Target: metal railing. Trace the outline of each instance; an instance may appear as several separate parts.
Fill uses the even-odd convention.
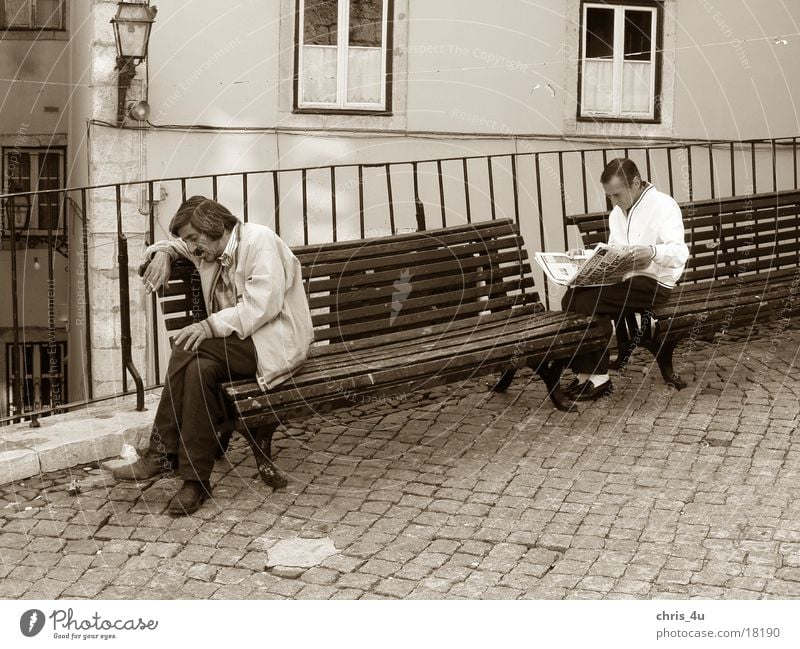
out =
[[[1,195],[2,205],[13,210],[13,202],[44,193],[58,193],[78,246],[71,246],[70,263],[77,268],[76,294],[82,290],[83,300],[72,300],[70,320],[82,323],[85,364],[82,370],[87,401],[93,400],[92,335],[89,252],[101,246],[115,245],[118,272],[119,340],[122,391],[127,394],[129,377],[135,385],[138,408],[142,409],[145,383],[134,362],[130,309],[131,300],[129,244],[133,235],[141,237],[141,246],[167,236],[166,224],[178,205],[190,195],[204,194],[222,202],[246,222],[251,220],[269,225],[291,245],[330,242],[509,217],[519,224],[529,250],[562,250],[570,246],[567,216],[608,209],[598,179],[609,159],[622,156],[634,159],[644,176],[680,202],[798,188],[797,136],[742,141],[672,142],[657,145],[545,150],[530,150],[496,154],[374,163],[359,163],[188,176]],[[18,411],[0,419],[0,424],[21,418],[20,334],[28,324],[20,321],[17,255],[11,254],[11,282],[13,325],[12,400]],[[146,364],[151,368],[149,388],[158,385],[162,377],[158,311],[153,295],[148,322],[152,344]],[[48,232],[48,287],[54,286],[53,254],[56,249],[52,232]],[[26,233],[15,230],[12,219],[9,235],[11,250],[16,250]],[[71,407],[55,401],[51,393],[51,406],[38,414]],[[53,337],[54,317],[48,300],[48,335]],[[537,276],[548,306],[548,286]],[[94,228],[91,244],[88,223]]]

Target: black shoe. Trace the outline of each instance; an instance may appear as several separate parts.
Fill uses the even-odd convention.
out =
[[[132,481],[144,481],[158,476],[164,474],[169,474],[173,472],[177,466],[177,456],[172,454],[165,454],[149,449],[133,463],[112,470],[112,474],[117,480]]]
[[[179,491],[170,502],[168,509],[169,513],[175,515],[188,515],[193,513],[198,510],[205,501],[211,494],[211,487],[209,481],[196,481],[186,480]]]
[[[565,396],[571,396],[578,388],[582,386],[580,381],[577,377],[562,391]]]
[[[594,401],[604,396],[609,395],[613,392],[613,385],[609,379],[596,387],[591,380],[587,380],[572,391],[569,395],[574,401]]]

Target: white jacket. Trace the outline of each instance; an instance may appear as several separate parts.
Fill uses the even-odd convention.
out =
[[[609,216],[609,246],[614,247],[636,245],[655,246],[655,257],[647,267],[629,272],[623,277],[642,276],[651,277],[667,288],[673,288],[682,274],[689,256],[689,251],[684,239],[684,229],[680,208],[674,199],[668,195],[660,192],[650,183],[645,183],[645,188],[637,200],[625,214],[619,206],[615,206]]]
[[[313,328],[309,307],[302,280],[301,266],[289,247],[268,227],[252,223],[240,224],[240,239],[235,258],[234,281],[237,297],[236,305],[209,315],[207,321],[216,338],[236,334],[241,340],[251,335],[256,350],[259,386],[266,391],[285,381],[306,359],[313,339]],[[205,303],[211,305],[211,291],[219,265],[191,255],[185,243],[178,239],[155,242],[144,252],[148,258],[158,251],[167,251],[174,260],[179,255],[191,260],[198,267]]]

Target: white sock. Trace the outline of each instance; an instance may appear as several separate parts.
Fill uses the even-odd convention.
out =
[[[596,387],[610,380],[609,373],[603,374],[593,374],[589,375],[588,380],[590,380],[595,387]]]
[[[584,383],[588,380],[591,375],[592,374],[586,373],[578,373],[577,375],[577,379],[580,384]]]

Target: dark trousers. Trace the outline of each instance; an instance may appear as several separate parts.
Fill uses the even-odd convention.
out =
[[[636,310],[654,307],[666,302],[670,295],[670,289],[664,287],[651,277],[637,276],[620,283],[598,287],[569,288],[562,299],[562,310],[584,314],[605,316],[615,319],[620,318],[625,311]],[[606,349],[583,353],[578,350],[569,365],[576,373],[607,374],[609,366],[609,353],[607,345]]]
[[[235,336],[203,340],[196,352],[188,352],[176,345],[171,352],[164,387],[156,413],[149,448],[160,453],[178,454],[178,475],[184,480],[208,480],[212,471],[218,444],[216,432],[225,415],[218,384],[232,380],[253,377],[257,372],[256,353],[251,337],[242,340]]]

